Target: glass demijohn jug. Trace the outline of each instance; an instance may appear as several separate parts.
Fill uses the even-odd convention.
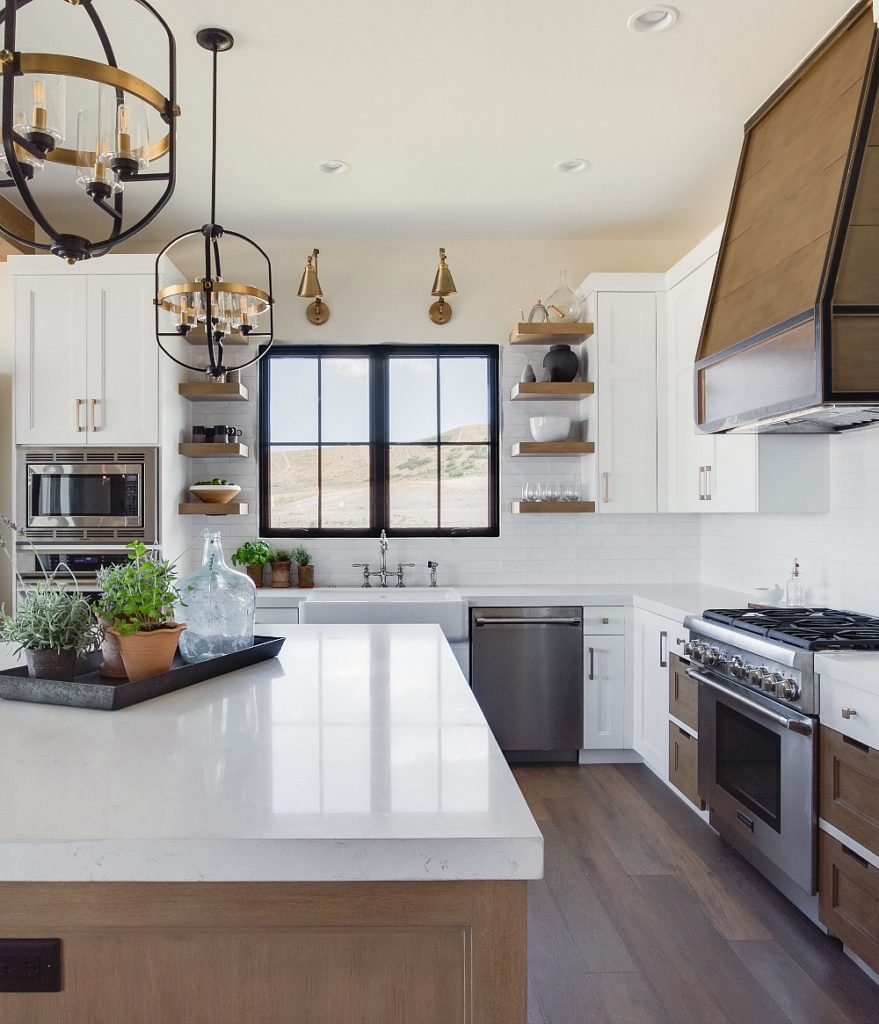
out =
[[[181,600],[175,607],[175,619],[188,627],[181,633],[179,645],[181,657],[188,663],[201,662],[249,647],[253,645],[256,587],[249,577],[228,567],[224,559],[220,532],[205,529],[202,566],[179,584]]]
[[[555,323],[566,322],[574,323],[579,322],[582,310],[581,305],[573,291],[568,287],[566,271],[561,271],[558,287],[546,301],[546,307],[548,314],[548,320]]]

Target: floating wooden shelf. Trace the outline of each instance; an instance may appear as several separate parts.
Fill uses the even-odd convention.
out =
[[[587,501],[530,502],[518,501],[513,503],[512,510],[514,514],[578,514],[595,512],[595,503]]]
[[[249,450],[247,445],[235,442],[228,443],[198,442],[178,443],[178,454],[192,458],[209,458],[248,457]]]
[[[577,401],[593,394],[595,389],[592,382],[519,382],[511,390],[511,401]]]
[[[241,347],[251,344],[260,339],[256,339],[248,340],[245,336],[233,333],[223,336],[223,347],[230,347],[236,346]],[[185,340],[191,345],[197,347],[207,347],[207,335],[202,331],[190,331],[185,336]]]
[[[182,383],[178,385],[178,393],[188,400],[194,402],[221,401],[248,401],[249,396],[248,389],[240,383],[222,383],[199,382],[195,383]]]
[[[594,442],[573,441],[551,442],[535,442],[516,442],[511,449],[511,456],[516,457],[561,456],[570,456],[577,457],[595,453],[595,446]]]
[[[509,338],[510,344],[534,345],[575,344],[581,342],[594,333],[594,325],[590,323],[520,323],[510,333]]]
[[[178,514],[183,515],[244,515],[248,513],[248,503],[231,501],[226,503],[210,503],[202,502],[180,503],[178,507]]]

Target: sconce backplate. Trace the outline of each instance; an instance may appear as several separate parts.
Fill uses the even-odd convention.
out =
[[[429,316],[433,323],[441,325],[449,322],[452,317],[452,306],[441,298],[432,304],[429,309]]]
[[[315,325],[321,325],[328,321],[330,317],[330,310],[327,304],[318,299],[308,305],[306,311],[306,315],[309,322]]]

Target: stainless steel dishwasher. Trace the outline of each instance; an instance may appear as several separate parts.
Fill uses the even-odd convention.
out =
[[[471,607],[470,629],[471,649],[471,687],[501,749],[509,760],[575,760],[583,742],[583,607]]]

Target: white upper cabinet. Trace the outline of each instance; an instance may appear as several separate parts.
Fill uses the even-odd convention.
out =
[[[88,445],[153,445],[159,443],[159,364],[154,332],[153,304],[154,278],[147,270],[148,257],[102,257],[101,270],[109,259],[114,270],[130,266],[140,272],[96,273],[63,265],[54,257],[25,257],[9,259],[15,279],[15,415],[17,444]]]
[[[604,513],[630,513],[653,512],[657,511],[657,393],[656,386],[657,300],[656,275],[591,275],[580,289],[586,294],[587,319],[595,323],[595,333],[586,346],[590,362],[597,366],[595,398],[588,403],[591,416],[597,414],[596,448],[597,454],[596,502],[598,511]]]

